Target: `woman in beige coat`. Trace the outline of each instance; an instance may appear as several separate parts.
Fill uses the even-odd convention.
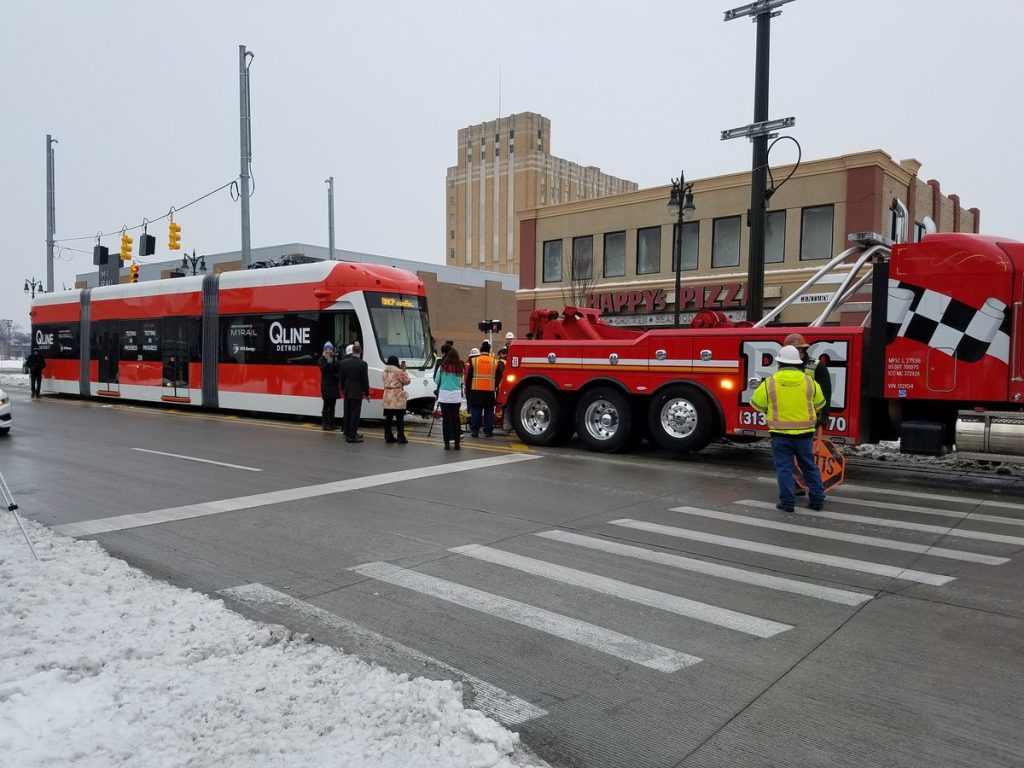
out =
[[[397,357],[392,355],[387,360],[382,373],[383,391],[383,406],[385,418],[385,443],[408,443],[404,430],[404,415],[406,410],[407,396],[404,388],[410,383],[410,378],[405,368],[404,363],[400,365]],[[397,420],[397,440],[392,431],[392,422]]]

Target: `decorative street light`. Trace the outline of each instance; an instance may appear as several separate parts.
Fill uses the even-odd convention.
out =
[[[30,280],[26,278],[23,291],[27,294],[31,294],[33,300],[37,292],[41,293],[45,293],[43,280],[36,280],[33,276]]]
[[[186,252],[183,256],[181,267],[182,270],[186,270],[190,268],[193,276],[197,275],[197,272],[201,272],[205,273],[207,269],[205,263],[205,255],[198,257],[195,254],[195,249],[190,257]]]
[[[695,211],[692,189],[693,183],[686,183],[684,174],[681,170],[679,179],[672,179],[672,188],[668,208],[676,210],[677,218],[675,229],[674,247],[675,259],[674,267],[675,273],[675,295],[674,328],[680,328],[680,311],[682,244],[682,228],[684,216]]]

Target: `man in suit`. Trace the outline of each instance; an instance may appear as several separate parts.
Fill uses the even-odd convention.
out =
[[[344,395],[344,405],[343,426],[346,442],[352,443],[364,441],[362,435],[358,433],[362,401],[370,398],[370,390],[368,378],[368,365],[362,358],[362,349],[358,341],[352,345],[352,354],[341,362],[340,371],[340,385]]]

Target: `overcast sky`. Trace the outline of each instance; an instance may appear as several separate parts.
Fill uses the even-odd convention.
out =
[[[252,247],[294,242],[327,245],[326,184],[328,175],[336,179],[336,245],[343,248],[435,263],[445,259],[445,171],[456,163],[457,129],[493,118],[499,114],[535,110],[552,119],[552,153],[649,186],[663,185],[683,167],[689,179],[750,169],[751,151],[747,140],[719,141],[719,131],[752,120],[755,26],[747,19],[723,22],[723,11],[741,4],[733,0],[561,0],[349,2],[345,1],[92,2],[0,0],[0,90],[5,116],[0,132],[2,267],[0,271],[0,316],[27,323],[24,278],[45,279],[45,135],[56,137],[56,227],[58,239],[109,232],[155,218],[239,176],[238,44],[245,44],[256,56],[251,68],[255,191],[251,204]],[[1021,147],[1024,0],[795,0],[772,22],[771,117],[796,116],[795,136],[808,160],[875,148],[922,161],[921,177],[939,179],[944,193],[958,193],[964,206],[981,208],[982,232],[1024,238],[1016,199],[1024,171]],[[178,214],[184,248],[209,253],[240,249],[240,207],[225,190]],[[57,289],[91,268],[91,239],[63,243],[90,253],[62,252],[55,271]],[[154,225],[158,261],[167,258],[165,222]],[[784,141],[771,156],[773,166],[793,160],[792,145]],[[115,253],[116,236],[103,240]]]

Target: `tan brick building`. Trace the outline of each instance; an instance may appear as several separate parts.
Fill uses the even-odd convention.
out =
[[[637,184],[605,174],[597,167],[578,164],[550,155],[550,119],[527,111],[458,130],[458,162],[447,170],[445,248],[447,265],[515,274],[519,272],[518,232],[514,226],[517,212],[542,206],[590,199],[637,190]]]
[[[520,242],[520,289],[517,295],[519,334],[527,332],[529,313],[537,308],[561,309],[568,303],[601,307],[609,323],[634,327],[671,326],[674,312],[674,239],[676,211],[667,207],[671,186],[662,186],[619,195],[522,211],[517,218]],[[769,201],[766,238],[765,311],[774,307],[832,257],[846,249],[848,233],[869,231],[891,236],[893,223],[890,207],[895,197],[904,202],[910,212],[909,237],[915,241],[923,235],[927,216],[940,232],[979,232],[980,213],[977,208],[963,209],[957,194],[943,195],[938,181],[918,178],[918,160],[893,161],[886,153],[876,150],[803,163]],[[749,236],[747,218],[750,196],[750,172],[696,180],[693,189],[696,211],[685,218],[682,232],[681,309],[684,324],[701,308],[713,308],[742,320]],[[817,316],[831,296],[827,283],[809,302],[786,309],[782,322],[806,322]],[[772,169],[776,181],[786,178],[793,166]]]

